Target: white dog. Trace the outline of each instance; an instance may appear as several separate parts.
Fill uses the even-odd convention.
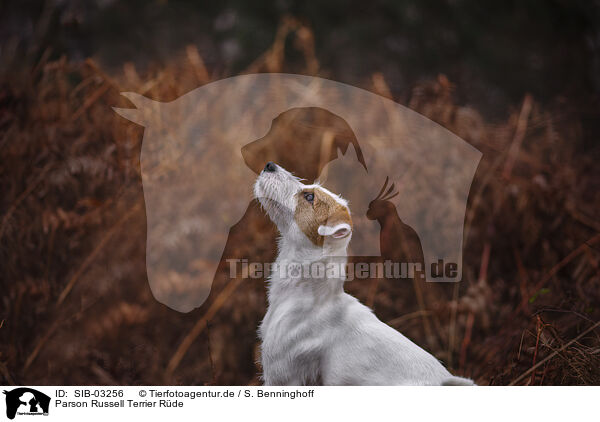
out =
[[[378,319],[371,310],[343,291],[347,248],[352,234],[352,222],[347,202],[319,185],[306,185],[280,166],[269,161],[255,183],[254,194],[277,227],[280,233],[277,258],[268,284],[268,309],[259,329],[259,335],[262,341],[261,354],[264,381],[266,385],[474,385],[471,380],[453,376],[444,368],[436,358]]]

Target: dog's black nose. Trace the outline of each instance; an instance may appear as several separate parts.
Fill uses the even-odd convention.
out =
[[[264,168],[264,171],[269,172],[275,172],[277,168],[274,162],[269,161]]]

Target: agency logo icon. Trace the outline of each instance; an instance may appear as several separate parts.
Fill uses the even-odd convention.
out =
[[[8,391],[4,391],[6,404],[6,415],[8,419],[14,419],[16,415],[48,415],[50,402],[51,398],[45,394],[35,389],[25,387],[21,387]]]
[[[456,282],[462,279],[462,247],[466,206],[471,184],[482,154],[470,144],[431,120],[391,100],[365,90],[323,78],[286,74],[251,74],[229,78],[204,85],[166,104],[135,93],[123,93],[137,108],[115,108],[116,113],[145,127],[140,161],[147,220],[146,266],[150,286],[156,300],[178,311],[188,312],[202,304],[208,296],[219,263],[227,258],[224,254],[232,227],[244,227],[252,210],[252,187],[257,175],[269,161],[275,162],[309,183],[318,182],[349,200],[354,227],[348,253],[350,257],[384,257],[394,261],[421,262],[427,281]],[[406,255],[393,247],[414,244],[416,253]],[[252,235],[245,241],[252,247]]]

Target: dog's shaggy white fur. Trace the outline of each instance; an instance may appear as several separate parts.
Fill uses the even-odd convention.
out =
[[[301,264],[319,263],[328,268],[345,268],[346,250],[351,237],[352,224],[347,202],[319,185],[305,185],[282,167],[270,162],[257,179],[253,192],[280,232],[275,270],[268,281],[268,309],[259,329],[264,384],[269,385],[474,385],[471,380],[451,375],[437,359],[394,329],[379,320],[370,309],[343,291],[345,274],[341,271],[316,275],[296,271],[293,276],[280,270],[293,268]]]

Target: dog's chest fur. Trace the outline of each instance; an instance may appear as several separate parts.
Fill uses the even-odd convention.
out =
[[[321,385],[329,340],[328,337],[335,336],[334,328],[340,319],[339,310],[343,308],[335,305],[340,299],[341,285],[339,280],[333,283],[314,284],[312,280],[296,280],[288,282],[284,280],[273,280],[269,288],[269,307],[259,329],[259,335],[262,341],[261,356],[265,385]]]

